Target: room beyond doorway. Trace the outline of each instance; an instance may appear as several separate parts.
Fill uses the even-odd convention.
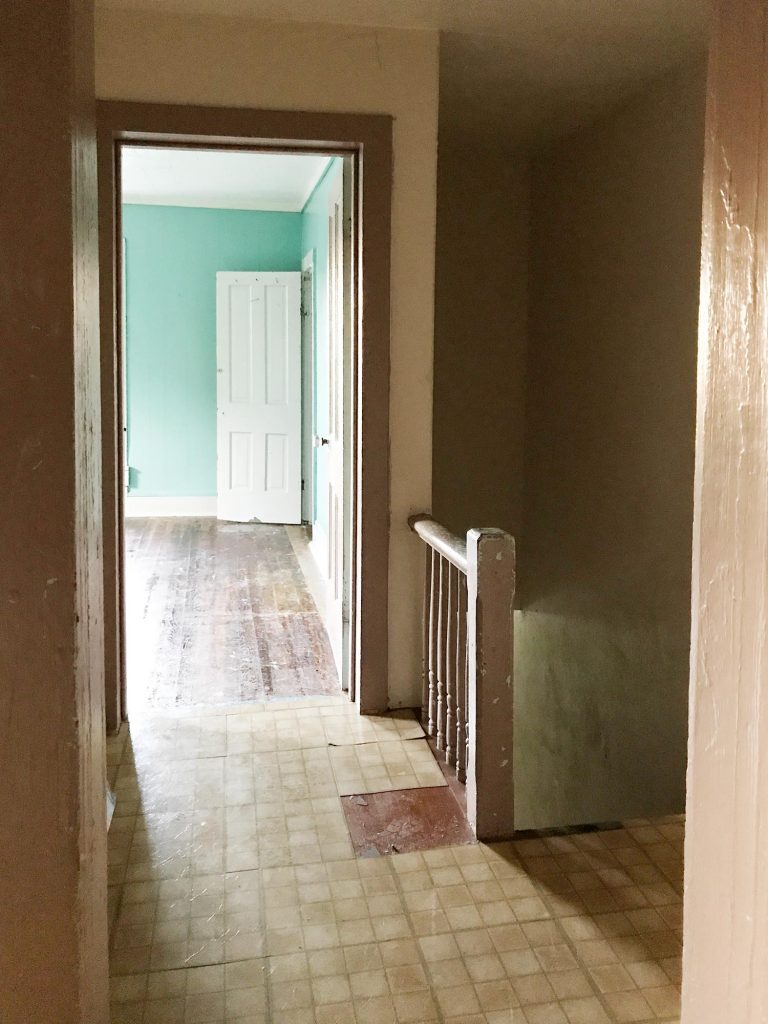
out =
[[[344,453],[352,364],[351,234],[352,162],[340,155],[126,144],[120,150],[122,448],[126,689],[127,710],[227,705],[269,698],[337,693],[344,678],[342,649],[348,610],[349,474]],[[319,585],[310,593],[295,548]],[[292,543],[285,529],[297,527]]]

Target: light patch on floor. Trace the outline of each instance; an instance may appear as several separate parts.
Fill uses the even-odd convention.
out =
[[[386,717],[357,716],[352,718],[346,713],[336,716],[326,718],[324,724],[325,732],[328,742],[335,746],[394,740],[404,741],[424,738],[425,732],[412,711],[394,711]]]
[[[345,795],[448,785],[426,741],[422,740],[391,740],[330,748],[330,760],[339,794]]]

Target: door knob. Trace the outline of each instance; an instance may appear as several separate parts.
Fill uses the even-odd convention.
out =
[[[329,443],[329,439],[318,435],[314,435],[313,440],[313,446],[317,448],[328,445]]]

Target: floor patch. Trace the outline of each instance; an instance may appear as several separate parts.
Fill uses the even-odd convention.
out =
[[[343,746],[328,746],[333,772],[340,796],[442,786],[446,786],[445,778],[425,739],[402,740],[394,739]]]
[[[474,838],[467,822],[455,798],[448,787],[443,786],[351,795],[342,797],[342,804],[356,855],[361,857],[410,852],[472,843]]]

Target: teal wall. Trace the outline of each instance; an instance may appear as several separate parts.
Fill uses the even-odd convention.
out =
[[[314,432],[322,436],[328,433],[327,401],[328,381],[327,371],[329,336],[328,303],[328,218],[329,198],[334,185],[342,171],[342,159],[334,158],[305,205],[302,216],[301,250],[303,256],[312,251],[315,305],[313,318],[315,339],[314,407],[316,411]],[[314,469],[315,488],[314,493],[315,512],[313,521],[328,533],[328,516],[325,501],[318,501],[318,496],[326,494],[328,477],[326,449],[313,449],[315,462]],[[322,396],[324,401],[317,400]]]
[[[128,456],[131,496],[211,496],[216,494],[216,271],[299,271],[303,252],[303,214],[159,206],[125,205],[123,209],[123,235],[126,241],[126,351]]]

